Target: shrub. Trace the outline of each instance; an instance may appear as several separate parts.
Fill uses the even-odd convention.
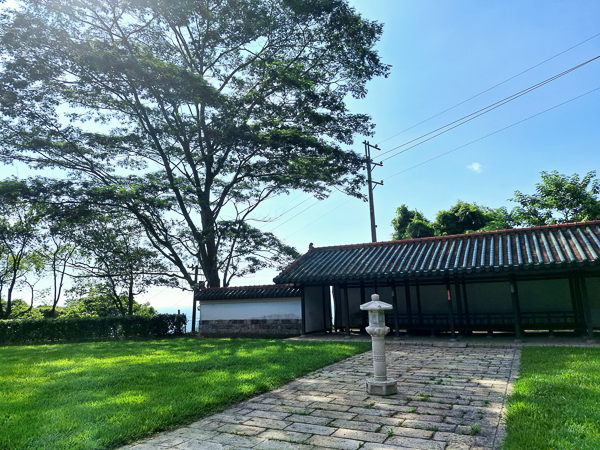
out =
[[[181,334],[185,333],[186,316],[174,314],[160,314],[153,316],[120,316],[98,317],[68,318],[0,321],[0,344],[13,344],[38,342],[71,341],[141,337],[151,337]]]

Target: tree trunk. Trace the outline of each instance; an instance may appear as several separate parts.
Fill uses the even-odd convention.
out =
[[[128,315],[133,315],[133,307],[134,297],[133,290],[134,284],[133,275],[130,279],[129,287],[128,292]]]

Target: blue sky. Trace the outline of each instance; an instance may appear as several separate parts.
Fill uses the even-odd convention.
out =
[[[595,35],[600,33],[600,2],[596,0],[544,1],[437,1],[349,0],[365,18],[384,23],[384,32],[378,48],[383,61],[392,65],[390,78],[370,81],[369,92],[364,100],[349,100],[352,111],[370,114],[376,126],[376,135],[369,141],[377,143],[489,88]],[[517,189],[531,194],[542,170],[581,175],[600,168],[600,94],[599,90],[430,162],[393,177],[396,173],[587,92],[600,86],[600,59],[566,76],[441,136],[389,160],[374,172],[374,180],[385,179],[385,184],[374,191],[379,240],[390,240],[392,230],[390,223],[396,208],[403,203],[420,210],[431,220],[440,209],[447,209],[459,199],[491,207],[513,206],[508,200]],[[273,223],[258,225],[265,230],[271,230],[304,253],[311,241],[317,246],[370,242],[368,204],[336,193],[289,221],[292,216],[317,202],[311,198]],[[380,144],[382,151],[388,150],[577,65],[600,54],[599,36],[431,120]],[[281,214],[309,197],[305,194],[293,193],[271,201],[261,210],[264,216]],[[191,295],[157,289],[144,296],[159,307],[165,305],[186,305]],[[277,271],[266,270],[251,277],[238,280],[233,284],[270,284]],[[353,150],[363,152],[363,136],[357,136]],[[11,175],[10,168],[1,168],[3,176]]]
[[[383,61],[393,66],[389,78],[370,81],[367,99],[348,102],[353,111],[369,113],[377,126],[375,137],[368,139],[386,151],[569,69],[600,54],[600,35],[557,57],[435,118],[391,139],[386,139],[538,64],[600,32],[600,1],[506,1],[502,2],[351,0],[351,4],[366,18],[384,23],[384,33],[378,47]],[[403,203],[420,210],[432,220],[438,210],[450,208],[459,199],[491,207],[514,206],[509,200],[516,189],[532,194],[542,171],[557,170],[562,173],[582,175],[600,167],[600,90],[594,92],[418,167],[411,167],[592,90],[600,87],[600,59],[589,64],[510,103],[430,141],[388,160],[374,172],[374,180],[386,179],[375,191],[375,205],[379,240],[390,240],[392,232],[391,223],[396,208]],[[304,253],[311,241],[317,246],[370,242],[368,204],[335,194],[275,229],[276,233]],[[235,284],[268,284],[275,272],[265,271],[252,278],[240,280]],[[291,197],[272,202],[274,208],[287,204],[290,209],[307,196]],[[265,229],[271,229],[315,202],[309,200]],[[363,152],[363,137],[358,136],[352,150]],[[399,175],[391,176],[405,169],[411,169]]]

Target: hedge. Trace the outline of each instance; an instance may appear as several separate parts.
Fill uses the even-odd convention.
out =
[[[186,316],[174,314],[159,314],[154,316],[121,316],[99,317],[45,319],[23,320],[12,320],[0,321],[0,344],[13,344],[39,342],[66,341],[75,341],[119,338],[164,336],[185,333]]]

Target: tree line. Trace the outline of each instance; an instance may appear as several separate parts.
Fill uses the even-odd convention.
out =
[[[99,205],[85,205],[80,202],[70,202],[47,183],[29,183],[13,179],[0,181],[0,319],[43,316],[52,317],[66,313],[79,316],[92,315],[126,315],[155,312],[147,305],[141,305],[135,301],[135,296],[144,292],[152,285],[178,286],[178,279],[171,274],[168,266],[158,252],[150,247],[144,237],[143,229],[133,218],[105,210]],[[64,297],[68,286],[67,308],[59,308],[59,303]],[[35,312],[34,302],[45,304]],[[41,287],[49,281],[50,287]]]
[[[435,221],[429,221],[419,210],[411,210],[404,204],[397,208],[395,217],[392,221],[394,240],[468,233],[472,232],[508,229],[516,227],[544,225],[600,219],[600,180],[596,179],[596,171],[590,171],[584,177],[574,174],[570,176],[561,174],[556,171],[549,172],[541,171],[541,182],[536,183],[535,194],[525,194],[517,190],[510,200],[518,204],[511,211],[504,207],[492,208],[459,200],[456,204],[447,210],[437,212]]]

